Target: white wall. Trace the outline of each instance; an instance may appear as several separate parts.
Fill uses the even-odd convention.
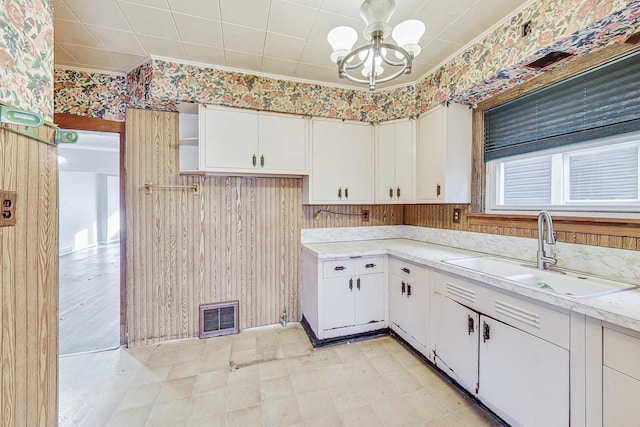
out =
[[[97,244],[97,177],[96,173],[61,171],[59,175],[59,228],[60,254],[80,250]]]

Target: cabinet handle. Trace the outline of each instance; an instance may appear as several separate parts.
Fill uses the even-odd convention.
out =
[[[369,263],[365,265],[365,268],[372,268],[376,267],[376,264],[370,263]]]
[[[252,165],[255,167],[257,163],[257,159],[255,153],[252,157]]]
[[[357,285],[357,289],[360,290],[360,285],[361,281],[360,278],[357,278],[357,282],[356,280]]]
[[[475,332],[474,318],[470,315],[468,315],[468,334],[470,335]]]
[[[400,198],[401,194],[401,191],[399,187],[397,187],[396,194],[397,194],[397,198]]]
[[[405,292],[405,287],[406,285],[404,281],[402,281],[401,288],[402,294],[406,293]]]
[[[436,193],[437,197],[440,197],[441,193],[441,185],[439,184],[437,184],[436,189]]]
[[[345,270],[345,267],[343,266],[338,266],[334,267],[335,272],[336,271],[340,271]]]
[[[401,271],[403,271],[405,273],[410,274],[410,270],[407,268],[402,268]]]
[[[353,290],[353,280],[351,277],[349,280],[349,289],[352,290]]]
[[[393,198],[393,190],[391,187],[389,190],[389,197],[392,198]]]
[[[485,322],[483,322],[483,342],[485,342],[490,339],[490,325]]]
[[[339,188],[338,193],[338,198],[342,198],[342,190],[343,189]]]
[[[264,155],[261,155],[260,164],[261,167],[264,167]]]
[[[407,295],[408,297],[411,296],[411,285],[409,284],[407,284]]]
[[[345,198],[348,198],[349,197],[348,192],[349,194],[348,189],[349,188],[345,188],[344,194],[345,192]]]

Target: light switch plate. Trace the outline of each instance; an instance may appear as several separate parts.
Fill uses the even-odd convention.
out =
[[[1,210],[0,221],[0,227],[15,226],[16,224],[16,205],[17,193],[14,191],[8,191],[0,190],[0,206]]]

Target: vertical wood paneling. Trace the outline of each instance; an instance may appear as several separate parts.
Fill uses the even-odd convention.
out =
[[[2,370],[0,374],[1,399],[0,406],[0,424],[8,426],[49,426],[57,424],[57,361],[58,247],[58,201],[57,152],[55,148],[23,136],[19,136],[6,130],[0,130],[0,190],[17,191],[16,214],[16,226],[0,228],[0,260],[2,267],[0,275],[0,306],[2,322],[0,345]],[[38,136],[52,140],[53,130],[47,127],[38,129]]]
[[[240,300],[240,326],[244,328],[276,323],[285,306],[291,319],[299,319],[299,254],[302,207],[301,179],[291,178],[259,178],[180,176],[178,172],[177,143],[177,114],[138,110],[127,110],[126,187],[127,227],[127,278],[128,340],[132,345],[197,335],[199,304],[236,299]],[[200,195],[185,190],[154,189],[152,195],[145,195],[144,186],[145,181],[166,185],[200,184]]]

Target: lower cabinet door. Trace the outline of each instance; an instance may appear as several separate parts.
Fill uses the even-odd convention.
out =
[[[416,349],[426,356],[427,354],[427,346],[429,342],[430,332],[429,317],[430,319],[430,298],[428,286],[423,282],[411,281],[408,285],[407,291],[406,316],[405,329],[411,339],[412,343]]]
[[[323,297],[322,306],[323,319],[322,322],[324,331],[339,328],[353,326],[355,322],[354,303],[355,280],[352,277],[344,277],[325,278],[323,282],[323,288],[322,293]]]
[[[607,366],[603,366],[603,426],[610,427],[625,427],[637,424],[640,419],[640,405],[638,405],[638,396],[640,396],[640,381]]]
[[[406,284],[400,276],[393,274],[389,274],[389,289],[388,293],[389,297],[389,324],[391,329],[398,333],[405,330],[402,329],[406,315],[405,305],[406,295]]]
[[[478,398],[512,426],[531,426],[549,427],[569,425],[569,351],[495,320],[481,315],[479,367],[479,390]]]
[[[355,297],[355,325],[379,322],[383,322],[385,317],[384,302],[384,273],[378,274],[371,274],[356,276],[353,290]]]
[[[475,395],[478,382],[478,362],[480,317],[478,313],[438,293],[434,293],[432,323],[433,321],[433,352],[432,359],[436,365],[471,393]]]

